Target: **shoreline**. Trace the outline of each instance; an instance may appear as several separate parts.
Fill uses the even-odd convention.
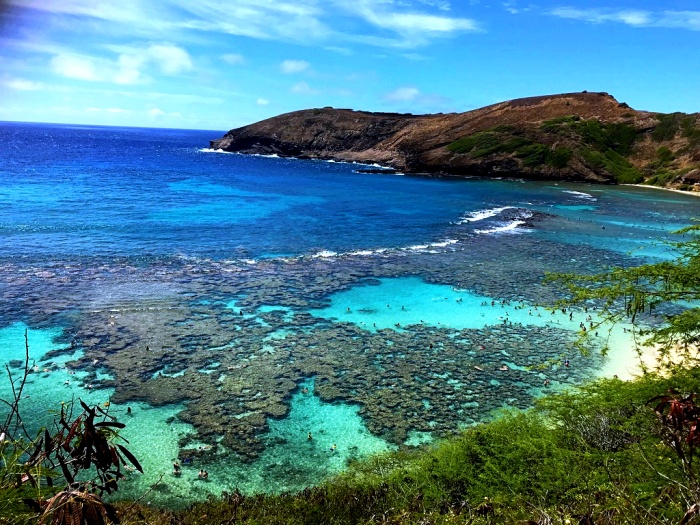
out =
[[[618,186],[625,186],[645,188],[673,192],[677,193],[691,196],[696,197],[700,197],[700,191],[695,191],[681,190],[672,188],[668,188],[656,186],[641,184],[621,184]]]

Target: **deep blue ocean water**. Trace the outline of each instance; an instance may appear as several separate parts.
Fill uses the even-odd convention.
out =
[[[238,486],[247,491],[299,489],[343,468],[348,460],[379,451],[429,441],[475,422],[500,406],[526,406],[547,377],[561,388],[595,375],[628,369],[629,362],[584,361],[569,369],[557,366],[562,356],[578,360],[567,345],[583,319],[556,318],[536,304],[552,300],[557,292],[541,283],[545,271],[591,271],[674,256],[662,242],[698,215],[700,200],[692,196],[646,188],[502,180],[434,178],[361,172],[361,165],[228,154],[207,150],[208,142],[224,132],[0,123],[0,362],[18,371],[25,329],[29,329],[32,357],[38,361],[29,404],[36,426],[50,420],[47,410],[57,401],[80,397],[96,403],[110,401],[117,416],[126,418],[125,406],[133,407],[126,432],[148,471],[127,483],[125,495],[136,496],[164,472],[166,481],[151,497],[153,502],[175,506]],[[202,482],[194,475],[170,476],[169,464],[180,457],[210,469],[210,481]],[[529,365],[551,362],[550,372],[532,372]],[[614,332],[610,344],[627,344]]]

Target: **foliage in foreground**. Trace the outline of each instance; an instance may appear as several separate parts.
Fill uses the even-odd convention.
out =
[[[122,467],[142,469],[135,457],[118,440],[118,432],[125,424],[116,421],[104,408],[97,406],[91,407],[81,401],[77,404],[62,404],[52,428],[43,428],[36,437],[29,436],[21,412],[21,401],[30,369],[28,339],[25,331],[25,362],[21,377],[13,377],[10,368],[6,367],[12,391],[11,400],[0,399],[7,409],[6,419],[0,422],[0,524],[35,523],[57,525],[99,525],[118,522],[114,509],[102,500],[102,494],[110,494],[117,490],[119,481],[122,477]]]

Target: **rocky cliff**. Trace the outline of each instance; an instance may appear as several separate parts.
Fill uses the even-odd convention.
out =
[[[615,183],[633,183],[644,182],[691,189],[700,183],[700,119],[698,114],[662,114],[635,110],[605,93],[584,92],[518,99],[463,113],[422,115],[378,113],[329,108],[303,110],[282,115],[229,131],[224,137],[211,141],[210,148],[234,152],[377,163],[406,172],[460,176],[472,175]]]

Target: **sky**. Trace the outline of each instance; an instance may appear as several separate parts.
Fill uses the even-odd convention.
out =
[[[560,1],[407,0],[0,0],[0,120],[125,126],[228,130],[293,110],[328,106],[358,110],[419,113],[460,112],[515,98],[575,91],[605,91],[636,109],[660,112],[700,112],[700,0],[564,0]]]

